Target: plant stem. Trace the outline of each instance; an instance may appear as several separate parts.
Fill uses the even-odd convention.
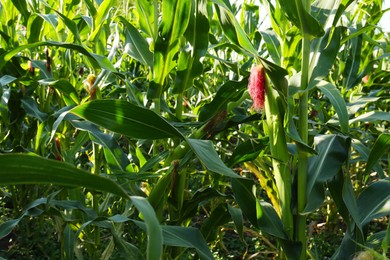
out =
[[[306,191],[307,175],[308,153],[298,147],[298,169],[297,184],[298,182],[297,193],[298,200],[297,204],[298,214],[296,221],[297,232],[296,233],[296,239],[302,243],[301,259],[306,259],[306,215],[301,213],[304,211],[306,204]],[[301,87],[302,93],[300,94],[299,113],[299,134],[304,143],[308,143],[308,94],[307,90],[309,79],[310,46],[311,43],[309,35],[303,31],[303,28],[300,29],[303,34],[302,56],[301,73]],[[304,4],[308,12],[310,12],[310,1],[303,1],[308,2],[308,6]]]
[[[286,136],[284,129],[283,122],[284,117],[282,111],[280,111],[281,106],[281,99],[277,92],[268,85],[266,88],[266,96],[264,104],[267,121],[266,120],[270,141],[270,147],[272,158],[273,171],[274,173],[276,186],[278,191],[278,195],[281,211],[281,217],[283,224],[285,230],[292,240],[293,235],[293,221],[291,209],[291,179],[289,165],[289,156],[287,147]]]
[[[100,175],[101,158],[101,154],[99,145],[93,142],[94,167],[94,174],[99,175]],[[100,229],[97,225],[93,231],[94,239],[93,252],[93,256],[96,257],[95,253],[96,253],[98,247],[100,242]],[[92,198],[92,206],[95,212],[99,215],[99,195],[93,193]]]
[[[161,99],[161,94],[159,94],[157,98],[153,99],[154,105],[154,112],[159,115],[160,115],[161,109],[161,102],[160,97]],[[153,155],[155,156],[159,154],[158,144],[158,140],[153,140]]]
[[[175,113],[176,111],[176,116],[179,121],[181,121],[182,117],[183,109],[183,95],[181,92],[179,95],[178,93],[177,100],[176,109]]]

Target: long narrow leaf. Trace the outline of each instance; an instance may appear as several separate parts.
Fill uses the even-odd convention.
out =
[[[147,256],[147,260],[157,260],[161,259],[162,251],[163,240],[163,236],[162,229],[159,223],[155,212],[153,208],[148,201],[148,200],[142,197],[132,196],[131,199],[136,208],[141,212],[144,218],[146,226],[146,230],[148,235]]]
[[[339,121],[341,130],[344,133],[348,133],[349,129],[349,119],[346,104],[339,91],[334,85],[328,82],[324,81],[320,81],[317,85],[317,89],[318,88],[328,97],[334,108],[338,116]]]
[[[323,202],[325,197],[324,190],[324,185],[326,181],[330,180],[337,175],[348,156],[350,141],[344,137],[336,135],[324,135],[315,137],[315,148],[318,154],[309,158],[308,167],[307,192],[307,204],[304,212],[309,212],[314,210],[320,206]]]
[[[182,134],[166,120],[150,110],[140,107],[128,102],[120,100],[96,100],[78,106],[72,109],[70,112],[93,123],[101,126],[111,131],[126,135],[132,137],[142,139],[159,139],[171,137],[176,137],[183,138]]]
[[[91,62],[96,68],[103,68],[109,71],[116,72],[116,70],[106,57],[91,53],[82,46],[77,44],[65,43],[49,41],[42,42],[38,42],[30,44],[23,45],[16,48],[10,51],[4,53],[0,55],[0,71],[10,59],[22,51],[26,49],[30,49],[41,46],[52,46],[65,48],[74,50],[79,52],[85,55]]]
[[[242,178],[241,176],[235,173],[222,162],[214,148],[211,141],[207,140],[187,139],[187,142],[195,153],[199,159],[205,166],[209,170],[216,173],[229,177],[234,178]]]
[[[127,192],[112,180],[96,175],[91,174],[66,163],[47,159],[37,156],[22,154],[4,154],[0,156],[0,178],[0,184],[4,185],[29,184],[53,184],[74,187],[85,187],[93,190],[109,192],[123,197],[128,198]]]
[[[374,145],[371,150],[368,158],[366,167],[365,172],[365,174],[367,174],[379,160],[390,148],[390,134],[382,133],[377,139],[374,144]],[[381,176],[382,179],[385,176]]]

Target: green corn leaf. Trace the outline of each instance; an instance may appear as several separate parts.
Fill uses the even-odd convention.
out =
[[[366,164],[365,174],[368,174],[374,166],[380,159],[390,148],[390,134],[383,133],[378,137],[373,146],[370,152],[369,156],[367,160],[367,166]],[[382,175],[381,178],[384,178],[384,175]]]
[[[84,0],[85,3],[88,10],[92,17],[95,17],[97,12],[97,11],[92,0]]]
[[[76,41],[75,42],[79,44],[80,42],[81,44],[81,40],[77,25],[76,24],[73,20],[69,19],[68,17],[56,10],[52,9],[54,11],[57,13],[63,22],[67,27],[73,35]]]
[[[317,83],[317,88],[319,88],[331,102],[338,116],[338,118],[340,125],[341,131],[345,134],[349,132],[349,119],[348,112],[346,106],[346,104],[339,91],[334,85],[328,82],[324,81],[321,81]]]
[[[4,53],[0,55],[0,71],[6,65],[9,60],[20,52],[26,49],[30,49],[41,46],[52,46],[65,48],[74,50],[79,52],[85,55],[96,68],[100,68],[105,69],[112,72],[116,72],[116,69],[114,67],[106,57],[91,53],[86,49],[83,46],[75,44],[50,41],[38,42],[30,44],[22,45],[14,49]]]
[[[5,86],[18,80],[17,78],[10,75],[5,75],[1,77],[0,80],[0,84],[1,86]]]
[[[241,241],[244,241],[243,233],[244,221],[242,212],[240,208],[236,208],[229,205],[228,206],[228,210],[233,221],[237,232]]]
[[[283,239],[287,239],[287,235],[284,230],[283,225],[283,224],[274,208],[273,209],[272,205],[266,202],[262,201],[260,201],[261,208],[262,212],[262,216],[258,219],[258,224],[260,229],[265,232],[278,238]]]
[[[76,238],[75,236],[75,232],[71,229],[70,224],[67,224],[64,229],[63,234],[63,236],[65,259],[70,260],[74,259],[74,250]]]
[[[128,102],[120,100],[95,100],[78,106],[72,109],[70,112],[71,113],[109,130],[115,132],[139,139],[159,139],[171,137],[176,137],[183,138],[182,134],[166,120],[150,110],[140,107]]]
[[[165,226],[161,226],[163,237],[163,244],[168,246],[177,247],[192,248],[196,249],[200,259],[214,259],[214,258],[205,240],[200,231],[196,228],[191,227],[171,226],[163,225]],[[131,220],[140,227],[145,230],[146,228],[145,223],[135,220]]]
[[[208,170],[228,177],[235,178],[242,178],[241,176],[235,173],[222,162],[214,148],[212,142],[208,140],[188,139],[186,141],[190,146],[199,159],[204,165]]]
[[[222,226],[231,220],[230,214],[229,213],[225,204],[221,204],[212,210],[212,211],[205,221],[203,222],[200,230],[204,237],[207,242],[211,242],[216,240],[218,235],[218,232],[221,226]]]
[[[137,259],[142,260],[145,258],[144,257],[138,248],[132,244],[128,242],[123,238],[117,234],[116,233],[113,227],[112,232],[114,241],[116,248],[119,252],[121,256],[122,257],[126,259]]]
[[[282,55],[281,50],[281,45],[279,40],[275,32],[270,30],[265,30],[267,31],[261,31],[260,33],[266,44],[268,52],[270,55],[274,63],[280,66],[281,64],[281,59]]]
[[[351,39],[346,45],[348,52],[345,68],[343,75],[345,78],[345,85],[348,89],[352,88],[355,84],[355,82],[357,79],[360,66],[362,59],[361,55],[362,51],[362,45],[363,39],[362,35],[358,35],[357,37]],[[356,29],[350,28],[352,32]]]
[[[83,187],[93,190],[109,192],[127,198],[128,196],[127,192],[112,180],[96,175],[91,174],[66,163],[47,159],[37,156],[22,154],[4,154],[0,156],[0,165],[4,165],[0,169],[0,184],[4,185],[31,184],[53,184],[74,187],[76,186]]]
[[[314,141],[315,145],[315,150],[319,153],[309,158],[308,165],[307,190],[307,204],[304,212],[310,212],[318,208],[323,202],[325,198],[324,184],[338,174],[348,157],[350,143],[349,139],[342,136],[334,135],[320,135],[315,137]]]
[[[358,210],[359,210],[360,221],[363,226],[369,223],[373,219],[382,217],[390,214],[390,179],[386,178],[375,182],[363,190],[357,199]]]
[[[32,14],[29,18],[27,28],[27,32],[26,30],[28,41],[29,43],[33,43],[39,41],[43,24],[44,21],[41,16],[34,14]]]
[[[259,220],[263,215],[261,207],[259,201],[255,198],[254,194],[255,188],[253,180],[245,179],[231,179],[232,188],[234,195],[236,201],[240,207],[240,208],[254,227],[259,228]]]
[[[104,133],[96,126],[86,121],[81,121],[71,120],[70,123],[76,128],[89,132],[91,136],[91,140],[98,144],[103,146],[107,162],[111,166],[113,170],[118,170],[122,172],[126,172],[126,168],[130,163],[126,155],[118,144],[114,137],[108,134]]]
[[[353,139],[352,142],[352,147],[358,152],[360,156],[353,160],[358,160],[360,161],[367,162],[369,157],[370,151],[370,149],[359,140],[355,139]],[[382,168],[377,161],[372,165],[370,165],[370,168],[377,172],[380,177],[383,178],[385,177],[384,172]],[[366,170],[368,169],[366,165]],[[366,178],[368,177],[366,174]]]
[[[258,57],[258,51],[254,48],[247,35],[235,17],[235,16],[231,10],[230,6],[228,6],[226,2],[222,0],[211,0],[215,4],[219,20],[222,28],[225,34],[230,41],[234,44],[241,48],[244,52],[246,54],[253,57]]]
[[[110,8],[115,4],[115,1],[113,0],[104,0],[100,5],[96,13],[96,16],[94,16],[94,30],[90,36],[89,39],[91,42],[95,42],[96,38],[98,35],[100,31],[102,26],[105,22],[106,18],[109,13]]]
[[[124,24],[126,33],[125,52],[138,61],[150,67],[154,66],[153,65],[153,54],[149,49],[149,45],[145,38],[140,34],[138,30],[123,17],[118,15],[117,19]]]
[[[377,101],[381,98],[379,97],[362,96],[348,102],[347,107],[347,108],[349,115],[354,115],[360,110],[366,107],[372,103]]]
[[[187,28],[190,19],[191,1],[183,0],[170,0],[162,2],[162,21],[159,30],[160,34],[156,41],[154,55],[153,76],[153,80],[150,85],[148,91],[148,97],[152,99],[159,98],[162,92],[166,77],[176,65],[177,63],[175,56],[179,50],[179,41]]]
[[[168,226],[164,226],[162,227],[164,239],[164,244],[170,246],[175,246],[189,248],[195,248],[197,252],[201,259],[214,259],[214,258],[204,238],[198,229],[190,227]]]
[[[186,200],[184,204],[183,205],[180,216],[180,220],[184,221],[185,220],[192,217],[197,214],[196,213],[199,206],[201,202],[207,201],[214,198],[222,198],[227,196],[213,188],[207,188],[203,189],[203,187],[201,190],[197,190],[193,196],[190,200]]]
[[[343,14],[347,7],[354,2],[356,1],[352,0],[341,0],[341,2],[338,8],[333,21],[333,26],[336,26],[340,18]]]
[[[157,21],[155,21],[155,17],[154,14],[156,6],[154,0],[139,0],[137,1],[136,2],[136,7],[138,15],[138,21],[140,29],[155,40],[156,39],[157,27]]]
[[[11,0],[13,4],[18,10],[23,17],[24,19],[24,23],[22,24],[26,25],[27,22],[30,15],[30,11],[29,13],[27,6],[27,2],[22,0]]]
[[[173,92],[179,94],[193,85],[193,80],[203,72],[203,66],[200,60],[207,52],[209,41],[209,23],[207,15],[207,1],[203,0],[201,1],[195,1],[195,5],[193,5],[189,22],[187,29],[184,35],[188,41],[189,47],[191,47],[181,51],[179,56],[176,77]]]
[[[148,236],[147,251],[147,260],[157,260],[161,259],[162,252],[163,246],[163,235],[162,228],[159,223],[155,212],[150,204],[146,198],[136,196],[132,196],[131,199],[136,208],[139,210],[143,217],[146,225],[146,231]]]
[[[254,139],[253,140],[251,139],[246,141],[239,144],[233,152],[232,156],[228,160],[227,164],[232,167],[235,165],[248,161],[252,161],[256,159],[262,150],[264,150],[267,145],[269,142],[269,137],[265,137],[263,138],[258,140]]]
[[[35,100],[30,97],[27,96],[21,99],[22,105],[27,114],[36,118],[41,122],[47,121],[46,120],[48,116],[47,114],[40,111],[38,107],[38,105],[35,101]]]
[[[310,82],[315,82],[315,80],[320,80],[326,77],[329,73],[333,66],[340,47],[341,29],[340,27],[336,27],[335,29],[327,31],[324,37],[319,38],[312,41],[311,47],[311,51],[312,55],[311,58],[309,71],[310,71],[311,78]]]
[[[4,222],[0,224],[0,239],[3,238],[12,232],[12,231],[19,223],[25,216],[35,216],[40,215],[43,211],[38,209],[34,210],[37,206],[44,204],[47,202],[47,198],[41,198],[32,202],[25,206],[21,215],[19,218],[9,220]]]
[[[260,58],[262,64],[265,70],[267,75],[273,83],[272,87],[276,89],[285,102],[286,102],[288,88],[288,82],[286,78],[288,74],[288,72],[283,68],[267,60]]]
[[[302,33],[310,35],[314,37],[320,37],[324,35],[324,30],[320,23],[312,16],[306,11],[303,5],[302,1],[282,0],[278,0],[283,10],[290,21],[297,27],[301,29]]]
[[[389,112],[377,111],[371,111],[366,113],[365,113],[358,116],[354,118],[349,120],[349,125],[353,124],[357,122],[366,122],[385,121],[389,121],[390,115],[390,113]]]
[[[217,92],[213,100],[209,103],[203,106],[199,114],[199,121],[206,121],[210,119],[221,111],[225,109],[226,110],[229,102],[233,102],[239,100],[247,88],[248,82],[248,77],[245,77],[244,79],[238,82],[236,81],[229,81],[222,85]]]
[[[39,83],[40,84],[49,86],[54,88],[58,90],[60,93],[64,94],[64,102],[65,100],[66,105],[70,106],[71,105],[75,105],[80,103],[77,91],[76,90],[72,84],[67,80],[59,80],[43,79],[38,81]]]

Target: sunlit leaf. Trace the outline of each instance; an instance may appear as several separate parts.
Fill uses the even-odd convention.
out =
[[[357,199],[357,201],[361,223],[363,226],[375,218],[379,218],[390,214],[390,181],[387,177],[387,179],[383,179],[376,182],[364,189]]]
[[[302,30],[302,33],[308,34],[314,37],[320,37],[324,35],[324,30],[318,21],[306,11],[303,5],[302,1],[279,0],[278,0],[290,21],[296,26]]]
[[[318,81],[317,88],[318,88],[324,93],[326,97],[328,97],[334,108],[338,116],[338,118],[341,130],[344,133],[348,133],[349,129],[349,125],[348,120],[349,118],[346,106],[346,104],[339,91],[334,85],[328,82],[324,81],[320,81],[319,83]]]
[[[125,27],[126,37],[126,41],[125,52],[135,59],[144,64],[150,67],[154,66],[153,65],[153,55],[149,49],[149,45],[145,38],[140,34],[138,30],[123,17],[119,15],[118,19],[123,23]]]
[[[388,121],[390,117],[390,113],[389,112],[379,111],[371,111],[366,113],[365,113],[358,116],[354,118],[349,120],[349,125],[353,124],[357,122],[367,122],[384,121]]]
[[[128,102],[120,100],[95,100],[78,106],[72,109],[70,112],[93,123],[101,126],[111,131],[126,135],[132,137],[142,139],[160,139],[170,137],[176,137],[183,138],[182,134],[168,122],[153,111],[140,107]]]
[[[128,194],[120,186],[110,179],[95,175],[79,169],[72,165],[66,163],[35,156],[23,154],[4,154],[0,156],[0,164],[4,166],[0,168],[0,184],[4,185],[31,184],[53,184],[74,187],[76,186],[85,187],[93,190],[109,192],[127,198]]]
[[[199,159],[204,165],[208,170],[228,177],[235,178],[242,178],[241,176],[235,173],[222,162],[214,148],[212,142],[208,140],[188,139],[187,138],[187,142],[190,146]]]
[[[0,55],[0,71],[4,67],[9,60],[23,50],[30,49],[41,46],[52,46],[65,48],[74,50],[86,55],[86,56],[96,68],[103,68],[109,71],[116,72],[116,70],[107,58],[96,54],[91,53],[81,45],[74,44],[49,41],[45,41],[43,42],[38,42],[30,44],[22,45],[14,49],[4,53]]]
[[[377,139],[372,147],[368,158],[365,173],[366,175],[380,159],[390,148],[390,134],[382,133]],[[384,178],[383,174],[380,178]]]

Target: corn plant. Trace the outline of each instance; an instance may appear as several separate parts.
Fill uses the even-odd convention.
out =
[[[90,1],[4,1],[0,2],[0,75],[1,93],[0,148],[1,204],[4,217],[0,219],[0,239],[34,228],[29,221],[33,219],[56,235],[48,258],[74,259],[89,258],[164,259],[213,258],[226,228],[232,226],[242,242],[249,229],[259,237],[273,238],[274,257],[293,259],[319,258],[323,256],[312,241],[313,233],[308,229],[310,222],[322,208],[327,207],[326,219],[341,216],[345,234],[332,258],[350,259],[362,251],[385,259],[390,239],[389,227],[372,234],[368,231],[373,220],[388,221],[390,189],[388,174],[388,151],[390,143],[388,98],[389,92],[388,35],[377,24],[383,14],[382,1],[324,0],[270,1],[184,0]],[[25,255],[8,249],[6,257],[35,257],[26,250]],[[269,29],[263,23],[267,16],[270,22]]]

